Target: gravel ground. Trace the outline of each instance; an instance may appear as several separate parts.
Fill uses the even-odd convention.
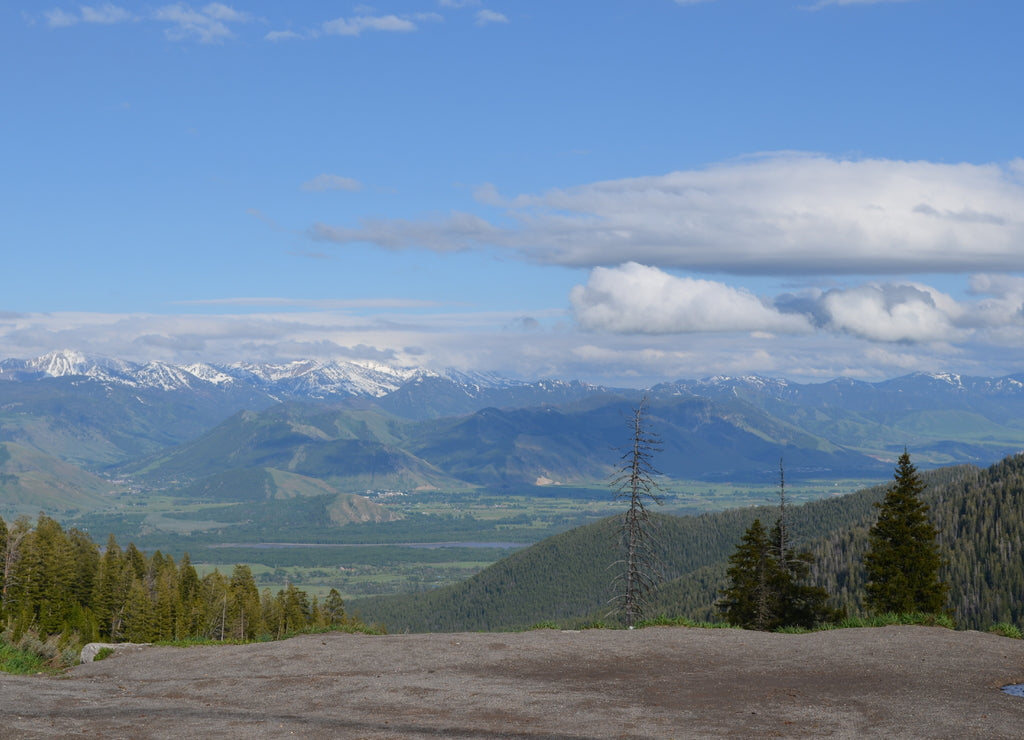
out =
[[[61,677],[0,676],[0,738],[489,738],[493,739],[586,738],[815,737],[862,738],[1024,738],[1024,699],[1001,692],[1002,685],[1024,682],[1024,642],[986,634],[920,626],[839,630],[800,635],[680,628],[613,631],[368,635],[326,634],[255,645],[182,648],[150,647],[121,652],[103,661],[80,665]]]

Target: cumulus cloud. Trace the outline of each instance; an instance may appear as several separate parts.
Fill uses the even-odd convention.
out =
[[[726,332],[768,336],[784,334],[847,337],[884,344],[1003,346],[1008,343],[1019,344],[1024,336],[1024,278],[994,275],[974,275],[970,290],[979,299],[959,301],[932,286],[910,281],[866,284],[827,290],[809,289],[802,293],[761,296],[720,282],[673,276],[653,267],[630,263],[614,268],[593,268],[587,284],[575,286],[569,295],[577,325],[587,331],[620,334],[684,334]]]
[[[594,268],[586,286],[577,286],[572,290],[570,298],[577,321],[583,329],[616,332],[636,332],[649,334],[734,331],[810,332],[812,324],[803,316],[781,313],[749,292],[714,281],[674,277],[658,269],[634,263],[628,263],[616,268]]]
[[[319,192],[331,190],[339,190],[353,192],[360,191],[363,187],[362,183],[352,178],[330,174],[321,174],[316,177],[302,184],[302,190],[309,192]]]
[[[1024,169],[1018,160],[1005,166],[876,160],[846,160],[796,153],[779,153],[662,175],[599,182],[504,199],[492,185],[476,191],[483,205],[503,209],[513,226],[489,229],[494,242],[538,263],[584,267],[617,265],[628,260],[668,268],[741,274],[900,274],[1024,270]],[[419,239],[415,222],[402,222],[403,246],[433,247]],[[376,241],[372,231],[348,230],[351,241]],[[435,228],[426,228],[435,243],[445,243]],[[376,222],[375,230],[395,234]]]
[[[828,328],[837,331],[847,332],[867,339],[886,342],[942,342],[954,340],[961,331],[956,325],[966,311],[954,299],[930,287],[918,284],[904,283],[884,285],[871,284],[851,289],[829,291],[820,299],[828,320]]]

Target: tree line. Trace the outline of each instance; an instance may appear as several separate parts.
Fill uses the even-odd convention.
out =
[[[235,565],[230,577],[216,570],[200,578],[187,553],[178,562],[158,550],[149,556],[132,544],[122,549],[112,534],[102,550],[85,532],[72,528],[65,531],[56,520],[41,513],[34,523],[24,516],[9,524],[0,517],[0,618],[6,638],[15,639],[30,629],[41,634],[75,635],[80,641],[136,642],[276,638],[313,628],[360,627],[359,621],[347,615],[341,595],[333,588],[323,602],[291,584],[273,594],[269,589],[258,589],[249,565]]]

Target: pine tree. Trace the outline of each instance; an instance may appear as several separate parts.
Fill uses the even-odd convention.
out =
[[[758,518],[747,530],[740,545],[729,559],[730,566],[727,572],[730,584],[722,593],[718,608],[729,623],[747,628],[769,630],[785,626],[812,627],[819,623],[836,619],[840,615],[827,606],[828,593],[822,588],[806,584],[813,560],[809,552],[794,550],[791,545],[783,463],[780,458],[779,495],[779,514],[770,536]]]
[[[100,557],[99,548],[84,531],[73,528],[67,531],[68,540],[72,548],[75,565],[75,575],[72,587],[73,593],[77,602],[83,605],[90,605],[95,582],[99,569]]]
[[[755,519],[745,533],[735,552],[729,558],[730,566],[727,571],[730,584],[722,593],[719,610],[730,624],[758,630],[770,630],[781,626],[780,613],[780,596],[786,575],[777,558],[778,553],[760,519]]]
[[[184,553],[179,566],[177,583],[178,593],[178,607],[175,624],[175,635],[177,639],[198,636],[204,633],[204,606],[202,594],[202,587],[195,568],[191,563],[189,553]]]
[[[260,596],[251,569],[248,565],[236,564],[229,583],[229,615],[230,633],[233,638],[240,639],[252,639],[264,630],[261,615]]]
[[[628,626],[632,627],[643,618],[647,595],[660,578],[660,574],[647,503],[661,504],[661,499],[654,477],[657,473],[652,464],[653,454],[660,450],[660,438],[647,429],[646,412],[647,400],[645,396],[633,411],[629,426],[631,433],[631,446],[623,455],[617,476],[612,482],[617,500],[627,501],[629,505],[623,517],[619,533],[625,557],[616,563],[622,569],[613,582],[619,592],[615,598]]]
[[[34,614],[41,632],[47,635],[62,631],[65,627],[75,604],[74,589],[76,570],[73,547],[59,523],[55,520],[41,513],[37,520],[35,530],[29,540],[25,561],[29,566],[26,594],[29,598],[29,606]]]
[[[141,643],[153,640],[155,614],[154,605],[146,588],[141,579],[133,578],[123,609],[123,636],[127,641]]]
[[[927,518],[928,506],[918,498],[925,488],[906,449],[898,461],[893,484],[888,490],[883,501],[875,504],[879,511],[878,519],[869,532],[869,552],[863,557],[868,579],[865,602],[868,609],[875,614],[924,612],[937,613],[943,611],[949,586],[939,580],[939,570],[942,563],[936,539],[938,530]]]
[[[93,610],[99,623],[101,637],[114,641],[121,638],[124,609],[133,578],[133,572],[126,565],[123,552],[117,542],[115,536],[111,533],[99,562],[99,569],[95,581],[92,598]]]
[[[204,619],[204,635],[212,639],[225,640],[229,635],[230,624],[228,620],[229,588],[230,583],[228,578],[216,569],[204,577],[201,582],[201,589]]]
[[[277,599],[280,609],[280,620],[277,626],[277,633],[280,638],[289,633],[301,630],[308,625],[311,617],[311,606],[307,594],[289,582],[284,589],[278,592]]]
[[[177,616],[181,606],[178,590],[178,575],[176,567],[172,556],[163,556],[158,550],[154,555],[151,562],[151,569],[153,573],[153,595],[154,607],[153,640],[169,640],[175,637],[178,620]]]
[[[844,616],[844,612],[828,607],[829,593],[823,588],[806,583],[814,561],[810,552],[804,550],[798,551],[784,544],[786,541],[782,525],[783,519],[781,515],[772,532],[771,543],[779,558],[779,564],[785,575],[778,584],[778,625],[811,628],[824,622],[838,621]]]
[[[21,585],[20,565],[23,553],[23,545],[31,533],[31,524],[27,516],[20,516],[7,530],[4,552],[0,553],[1,560],[0,565],[0,583],[0,612],[6,617],[14,616],[16,610],[15,605],[18,599]]]
[[[347,616],[345,611],[343,599],[337,589],[331,588],[327,597],[324,602],[323,607],[324,613],[329,625],[340,625],[345,624]]]

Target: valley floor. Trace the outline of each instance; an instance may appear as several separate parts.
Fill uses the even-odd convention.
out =
[[[1019,738],[1024,724],[1024,699],[1002,693],[1000,686],[1024,681],[1024,642],[987,634],[923,627],[889,627],[839,630],[800,635],[680,628],[615,631],[367,635],[334,634],[301,636],[287,641],[241,646],[142,649],[81,666],[60,677],[0,676],[0,726],[5,737],[204,738],[626,738],[772,737]]]

